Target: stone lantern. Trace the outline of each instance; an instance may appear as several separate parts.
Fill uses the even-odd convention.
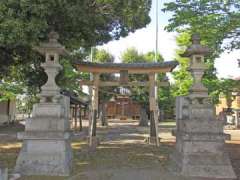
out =
[[[45,61],[46,62],[41,65],[44,69],[48,77],[48,82],[47,80],[46,84],[41,87],[41,95],[40,93],[41,102],[46,102],[50,101],[57,102],[60,97],[60,89],[56,84],[55,80],[56,76],[62,68],[62,67],[59,63],[59,55],[64,55],[68,54],[64,47],[60,44],[58,42],[59,35],[55,32],[51,31],[48,36],[49,38],[49,42],[47,43],[43,43],[38,47],[35,48],[36,51],[45,56]]]
[[[177,128],[174,134],[176,137],[176,148],[174,153],[171,158],[175,168],[173,169],[181,175],[191,177],[199,177],[211,179],[235,179],[236,177],[227,153],[224,146],[227,135],[223,133],[223,122],[216,120],[215,110],[210,98],[208,95],[208,90],[202,83],[202,77],[206,68],[204,61],[204,56],[209,53],[209,49],[201,45],[199,35],[192,35],[192,44],[182,56],[190,58],[191,63],[190,64],[189,70],[192,74],[194,81],[190,89],[189,95],[176,98],[176,116]]]
[[[202,77],[204,74],[204,72],[206,69],[207,68],[204,61],[204,56],[208,54],[209,54],[210,51],[208,47],[202,46],[200,43],[200,37],[198,34],[194,34],[192,37],[192,44],[186,51],[182,56],[185,57],[189,57],[190,59],[190,64],[189,71],[191,72],[194,81],[192,86],[189,91],[195,94],[197,93],[198,95],[203,94],[201,95],[206,95],[208,92],[207,88],[203,86],[202,82]]]
[[[60,94],[60,89],[56,84],[55,80],[56,76],[62,68],[59,62],[59,56],[67,53],[64,47],[58,43],[58,34],[52,31],[49,35],[49,42],[45,43],[34,49],[46,57],[45,61],[42,65],[48,77],[47,82],[42,86],[40,96],[40,103],[35,104],[33,107],[32,118],[26,120],[25,132],[18,134],[18,138],[23,140],[23,145],[20,153],[18,157],[15,169],[16,172],[25,175],[38,175],[61,176],[66,176],[70,174],[72,161],[72,153],[70,137],[71,137],[69,121],[69,116],[70,102],[69,98]]]

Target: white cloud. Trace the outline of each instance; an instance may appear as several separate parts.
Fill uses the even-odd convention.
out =
[[[132,33],[128,36],[117,41],[112,41],[100,47],[107,50],[113,54],[116,58],[116,62],[120,62],[120,58],[123,51],[130,47],[137,47],[138,51],[144,53],[155,50],[155,16],[155,7],[153,6],[150,13],[151,19],[152,17],[152,22],[145,28],[138,30],[134,33]],[[169,13],[160,12],[159,17],[159,51],[163,56],[165,60],[174,60],[175,54],[175,50],[177,49],[176,40],[175,42],[176,33],[170,33],[163,30],[164,26],[167,24],[167,20],[171,17]],[[240,69],[237,63],[237,59],[240,59],[240,50],[236,51],[229,53],[223,53],[220,58],[216,59],[215,65],[218,73],[218,77],[222,78],[235,77],[240,76]],[[164,0],[160,2],[160,7],[163,7],[163,3],[171,1],[172,0]],[[154,0],[153,5],[157,2]]]
[[[144,53],[155,50],[155,32],[154,28],[150,28],[149,26],[146,28],[138,30],[134,33],[132,33],[128,36],[117,41],[113,41],[100,47],[101,48],[105,49],[112,53],[115,57],[116,58],[116,62],[121,62],[120,58],[123,51],[127,49],[127,48],[134,47],[140,52]],[[163,30],[159,30],[159,51],[163,56],[166,60],[173,60],[174,56],[175,50],[177,47],[175,41],[175,33],[169,33]]]
[[[215,64],[216,69],[217,67],[218,77],[221,78],[235,78],[240,76],[240,67],[238,67],[238,64],[237,59],[240,59],[240,50],[236,50],[229,53],[223,53],[220,58],[216,59]]]

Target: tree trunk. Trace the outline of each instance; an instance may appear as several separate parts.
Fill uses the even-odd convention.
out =
[[[91,135],[92,137],[96,137],[97,122],[97,110],[93,110],[92,121],[92,130]]]
[[[164,121],[165,118],[164,111],[163,109],[160,109],[159,114],[159,120],[160,122]]]
[[[139,126],[142,126],[147,127],[148,125],[148,116],[145,108],[142,107],[141,109],[140,116]]]
[[[100,118],[102,126],[108,126],[108,122],[106,116],[106,111],[105,104],[103,103],[101,104],[100,105]]]

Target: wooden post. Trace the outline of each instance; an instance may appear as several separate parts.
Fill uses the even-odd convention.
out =
[[[83,114],[84,112],[83,117],[86,117],[87,106],[85,105],[84,110]]]
[[[74,129],[77,130],[77,112],[78,108],[76,103],[74,109]]]
[[[100,74],[93,74],[93,77],[94,85],[92,89],[92,117],[91,115],[92,120],[90,132],[89,143],[90,146],[95,146],[93,147],[97,146],[98,143],[96,137],[97,120],[98,108],[98,101],[99,97],[98,99],[99,87],[99,78]]]
[[[81,110],[82,112],[81,105],[79,105],[79,106],[79,131],[82,131],[82,113]]]
[[[149,76],[149,93],[150,117],[150,136],[148,142],[150,143],[154,143],[158,146],[159,145],[158,130],[158,119],[157,100],[155,82],[155,73],[150,73]]]
[[[71,106],[71,127],[73,130],[74,126],[74,108],[75,107]]]

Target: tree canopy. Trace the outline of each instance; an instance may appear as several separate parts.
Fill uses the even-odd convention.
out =
[[[103,49],[101,49],[93,48],[93,62],[104,63],[113,63],[114,61],[114,56],[107,51]]]
[[[65,0],[61,1],[57,0],[25,0],[23,1],[15,0],[9,1],[1,1],[0,5],[0,78],[2,80],[12,82],[16,82],[15,84],[22,84],[28,87],[34,87],[37,89],[45,82],[46,78],[39,64],[44,60],[41,56],[32,50],[33,47],[38,45],[38,43],[47,40],[47,34],[52,30],[56,31],[60,36],[60,41],[69,51],[78,50],[81,46],[87,49],[91,46],[100,45],[114,39],[118,39],[128,35],[128,33],[133,32],[137,29],[144,27],[150,22],[149,12],[151,7],[151,0],[116,1],[110,0]],[[66,61],[63,65],[68,66]]]
[[[213,102],[218,103],[219,94],[226,90],[220,87],[224,84],[228,84],[227,89],[232,89],[231,84],[227,83],[229,81],[223,79],[219,80],[216,75],[216,70],[214,66],[214,61],[222,52],[227,50],[229,51],[240,48],[240,20],[239,22],[240,14],[240,0],[233,0],[229,1],[221,0],[177,0],[165,4],[165,8],[162,10],[174,13],[166,28],[169,31],[176,31],[180,33],[177,39],[177,43],[180,45],[180,50],[177,54],[181,53],[190,43],[189,38],[193,33],[199,33],[203,44],[207,45],[211,50],[211,54],[205,58],[208,68],[205,73],[203,80],[203,82],[208,89],[210,94],[213,99]],[[191,84],[191,79],[190,79],[187,71],[188,63],[188,59],[177,57],[177,60],[181,63],[178,71],[174,72],[174,77],[176,81],[175,88],[175,95],[182,95],[186,94],[188,89]]]
[[[180,32],[187,30],[192,32],[196,32],[200,33],[202,38],[206,41],[209,46],[219,52],[220,51],[226,48],[231,50],[240,48],[240,20],[239,22],[240,14],[240,0],[178,0],[170,3],[165,3],[164,11],[169,11],[173,13],[173,15],[169,22],[169,25],[165,28],[169,31],[173,31],[176,30]]]
[[[188,94],[189,92],[190,87],[192,83],[192,77],[188,70],[189,66],[189,62],[190,62],[188,58],[184,58],[180,56],[186,49],[189,44],[190,46],[190,34],[187,32],[182,32],[176,39],[177,44],[179,48],[179,49],[176,50],[176,59],[179,63],[178,69],[177,69],[172,73],[174,81],[174,83],[172,86],[173,97],[174,96],[183,96]]]
[[[172,84],[172,93],[174,97],[187,95],[189,92],[190,87],[192,83],[192,77],[189,71],[188,71],[190,59],[188,58],[184,58],[180,56],[190,44],[191,43],[190,41],[191,35],[189,32],[185,31],[186,32],[181,32],[176,39],[179,48],[176,52],[176,59],[179,63],[179,67],[172,73],[174,81],[174,84]],[[215,71],[214,65],[213,62],[215,61],[207,61],[207,66],[208,68],[205,73],[203,77],[203,81],[204,85],[208,88],[209,94],[215,104],[219,102],[219,98],[220,94],[224,95],[226,97],[234,91],[239,87],[239,82],[235,80],[231,79],[221,79],[217,78]],[[207,60],[210,58],[213,58],[211,57],[207,57]]]
[[[102,49],[93,48],[93,62],[102,63],[113,63],[114,61],[114,56],[106,50]],[[101,87],[99,91],[99,99],[101,103],[106,101],[110,99],[113,96],[115,87]],[[104,81],[111,81],[115,78],[113,74],[101,74],[100,77],[101,80]]]
[[[139,53],[137,49],[133,47],[126,49],[122,54],[121,58],[124,63],[139,63],[150,62],[154,62],[155,56],[155,52],[151,51],[144,54],[145,53]],[[145,106],[147,107],[149,102],[149,89],[145,87],[131,87],[131,97],[136,101],[141,103]],[[148,81],[148,76],[144,74],[139,75],[132,74],[128,76],[131,81]],[[166,102],[162,101],[163,99],[166,100],[167,98],[164,99],[163,97],[166,93],[165,92],[163,93],[160,91],[164,88],[161,88],[161,90],[159,90],[158,95],[159,104],[163,105]],[[157,60],[158,62],[162,62],[164,60],[160,53],[157,56]],[[163,75],[161,74],[158,75],[158,79],[159,81],[163,80]]]
[[[32,43],[34,44],[40,40],[45,39],[47,34],[50,30],[54,30],[59,33],[61,42],[69,48],[78,48],[81,46],[87,46],[98,45],[120,37],[125,36],[130,32],[132,32],[139,28],[143,27],[150,22],[150,18],[148,14],[151,6],[151,1],[138,0],[128,1],[96,0],[63,0],[65,1],[54,0],[50,1],[46,0],[26,0],[24,1],[13,0],[9,1],[4,1],[0,3],[1,35],[1,42],[14,45],[17,41],[20,44],[27,44]]]

